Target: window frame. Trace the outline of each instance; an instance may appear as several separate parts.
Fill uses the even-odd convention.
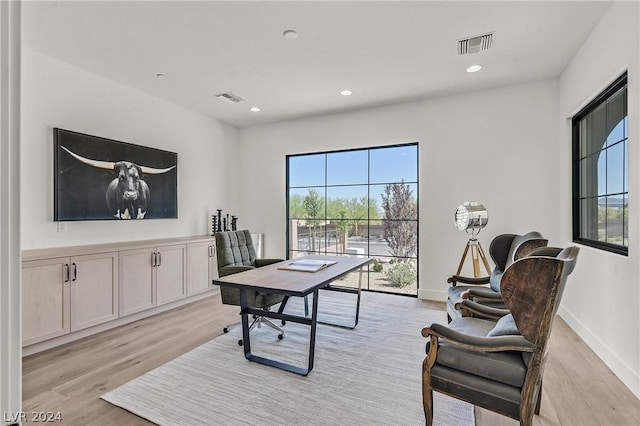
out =
[[[624,238],[622,244],[616,244],[604,241],[594,240],[581,235],[581,212],[580,203],[581,199],[592,198],[592,193],[581,198],[581,178],[580,169],[582,157],[580,151],[581,142],[580,137],[580,122],[613,97],[621,89],[625,88],[625,103],[627,124],[629,119],[628,112],[628,93],[627,72],[617,78],[605,89],[576,114],[572,118],[572,212],[573,242],[605,251],[628,256],[628,243],[624,245]],[[628,213],[629,195],[628,150],[629,145],[628,129],[625,129],[624,136],[627,145],[627,149],[624,153],[625,159],[622,173],[627,185],[620,194],[626,197],[626,210],[623,205],[623,237],[626,233],[628,239]],[[598,196],[596,189],[596,199],[602,197],[609,197],[619,193],[606,193]],[[601,154],[611,147],[605,146],[600,149]],[[626,226],[624,215],[627,215]],[[588,155],[595,155],[595,152]]]
[[[415,185],[416,209],[416,219],[397,219],[403,221],[415,221],[416,227],[416,231],[419,237],[419,218],[420,216],[419,195],[419,142],[404,143],[376,146],[367,146],[356,148],[348,148],[336,150],[317,151],[292,154],[285,155],[285,165],[286,169],[285,180],[285,218],[286,240],[286,255],[288,260],[291,252],[290,243],[289,210],[290,202],[290,190],[293,188],[303,188],[296,186],[290,186],[290,158],[315,155],[326,155],[356,151],[367,151],[368,163],[367,167],[368,173],[367,184],[330,184],[326,181],[327,173],[327,165],[325,161],[325,181],[323,185],[310,185],[309,188],[323,188],[326,194],[327,188],[346,186],[357,186],[361,185],[367,187],[367,197],[371,199],[371,187],[387,184],[379,182],[371,182],[370,170],[371,164],[370,152],[375,150],[393,148],[414,146],[416,149],[416,182],[405,182],[405,184]],[[417,297],[420,287],[419,246],[419,239],[418,237],[416,247],[416,294],[377,290],[369,288],[369,274],[367,272],[366,282],[363,282],[362,291],[381,292],[387,294],[392,294],[410,297]],[[367,224],[372,220],[367,216]],[[325,206],[325,217],[326,215],[326,204]]]

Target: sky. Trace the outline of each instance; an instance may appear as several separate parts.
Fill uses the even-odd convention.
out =
[[[329,198],[349,198],[367,196],[367,185],[371,184],[372,193],[381,193],[384,188],[384,184],[402,181],[416,183],[418,175],[418,145],[404,145],[385,148],[366,149],[316,154],[309,154],[289,157],[289,184],[292,194],[297,193],[306,194],[309,187],[328,185],[327,194]],[[415,194],[417,195],[417,185],[412,185]]]
[[[608,135],[605,143],[607,148],[600,153],[598,160],[598,195],[615,194],[628,191],[628,146],[626,129],[628,125],[628,116],[625,119],[619,122]]]

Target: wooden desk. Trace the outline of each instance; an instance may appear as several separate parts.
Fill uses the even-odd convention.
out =
[[[213,280],[213,284],[238,288],[240,292],[244,353],[248,360],[268,365],[306,376],[313,368],[318,307],[318,294],[320,289],[325,288],[342,291],[357,293],[356,312],[355,322],[353,326],[347,326],[339,324],[328,324],[342,327],[353,328],[357,325],[361,292],[362,276],[362,268],[370,262],[370,258],[327,256],[311,255],[304,258],[333,260],[338,262],[326,268],[316,272],[304,272],[278,269],[278,267],[293,261],[294,259],[223,277]],[[256,315],[309,325],[311,327],[308,364],[305,368],[258,356],[251,353],[251,348],[249,328],[249,315]],[[247,294],[248,290],[256,290],[261,292],[283,294],[286,301],[290,296],[303,297],[313,293],[313,299],[311,317],[288,314],[283,312],[285,301],[281,304],[281,309],[277,312],[251,307],[247,305]],[[356,269],[360,269],[358,289],[331,288],[330,283]]]

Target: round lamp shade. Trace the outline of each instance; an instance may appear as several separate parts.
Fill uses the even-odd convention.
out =
[[[476,202],[466,202],[456,208],[454,218],[456,227],[460,230],[476,231],[477,232],[488,224],[488,212],[483,205],[479,204]]]

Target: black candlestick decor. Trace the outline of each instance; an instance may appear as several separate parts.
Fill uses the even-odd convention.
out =
[[[217,219],[217,232],[219,232],[223,230],[222,227],[222,209],[217,209],[217,214],[218,212]]]
[[[226,214],[226,217],[223,217],[222,213],[223,209],[217,209],[217,215],[212,215],[212,235],[218,232],[229,231],[237,231],[237,217],[233,215]]]
[[[217,219],[216,215],[212,215],[212,237],[217,231]]]

